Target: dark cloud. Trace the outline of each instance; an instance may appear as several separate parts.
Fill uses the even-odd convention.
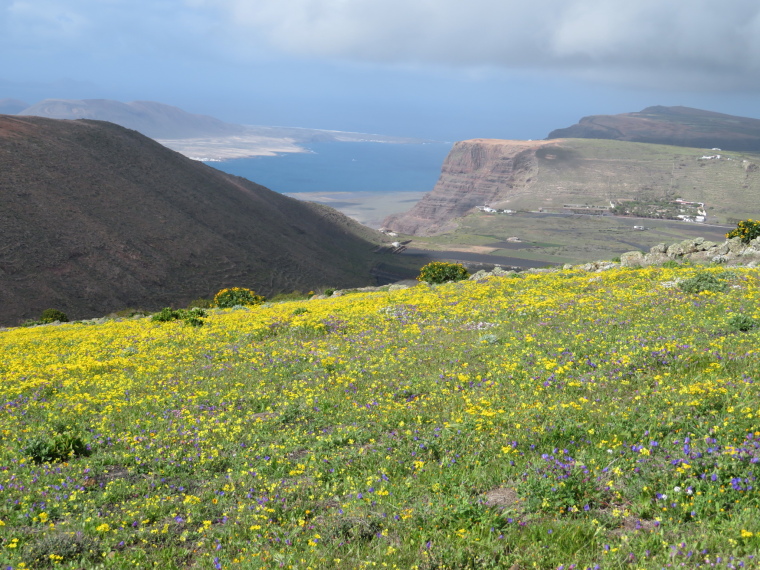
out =
[[[739,86],[754,86],[760,65],[760,5],[754,0],[725,0],[721,2],[702,0],[639,0],[630,3],[617,0],[477,0],[314,0],[257,0],[213,0],[225,9],[230,23],[238,32],[239,45],[246,46],[245,36],[260,44],[262,37],[273,46],[297,55],[395,63],[432,63],[457,66],[490,66],[555,70],[616,81],[645,80],[657,86],[665,79],[674,84],[714,87],[715,79]]]

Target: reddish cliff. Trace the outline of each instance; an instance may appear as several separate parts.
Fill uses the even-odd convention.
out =
[[[454,219],[463,216],[472,209],[498,200],[503,201],[513,188],[525,193],[538,172],[538,159],[535,152],[541,148],[556,146],[558,141],[519,141],[484,139],[474,139],[456,143],[443,164],[441,176],[433,191],[427,194],[408,212],[391,216],[385,220],[385,226],[401,233],[421,235],[427,235],[449,231],[455,227]]]

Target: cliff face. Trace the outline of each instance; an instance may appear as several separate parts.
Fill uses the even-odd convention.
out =
[[[755,215],[760,197],[760,157],[755,154],[728,153],[683,147],[597,139],[560,139],[544,141],[519,141],[475,139],[456,143],[443,165],[441,175],[434,189],[408,212],[391,216],[384,221],[385,227],[401,233],[423,236],[449,232],[456,228],[457,220],[480,206],[517,210],[535,210],[539,208],[552,213],[576,212],[587,206],[598,206],[597,214],[609,208],[611,202],[638,201],[647,203],[672,202],[678,198],[707,204],[710,222],[734,224],[733,218],[742,219]],[[508,224],[508,217],[503,217],[503,223]]]
[[[391,216],[385,220],[384,225],[390,229],[406,234],[427,235],[449,231],[455,227],[454,219],[463,216],[475,207],[501,200],[515,188],[524,189],[536,177],[538,166],[536,150],[546,147],[555,146],[555,142],[539,141],[511,141],[487,139],[475,139],[456,143],[443,164],[440,178],[432,192],[426,195],[408,212]]]

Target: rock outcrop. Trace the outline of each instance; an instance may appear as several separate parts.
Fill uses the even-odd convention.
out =
[[[760,260],[760,238],[754,239],[745,245],[740,238],[736,237],[728,240],[721,244],[698,238],[668,245],[661,243],[652,247],[648,253],[637,251],[628,252],[621,256],[621,265],[629,267],[660,265],[668,261],[688,261],[694,263],[718,263],[730,265],[743,265],[756,266]]]

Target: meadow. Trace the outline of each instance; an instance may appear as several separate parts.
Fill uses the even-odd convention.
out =
[[[760,273],[758,269],[684,266],[585,272],[575,269],[446,284],[210,311],[201,326],[139,318],[1,330],[0,439],[0,560],[5,568],[220,568],[615,569],[760,567],[760,524],[757,479],[760,474],[760,365],[756,319],[760,319]],[[724,292],[686,292],[678,283],[699,273],[717,279]]]

